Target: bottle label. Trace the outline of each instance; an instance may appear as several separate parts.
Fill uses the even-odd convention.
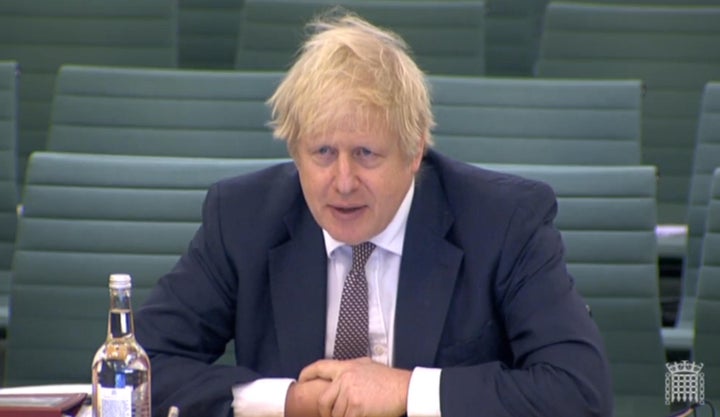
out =
[[[132,386],[121,388],[100,388],[99,398],[102,405],[102,417],[132,417],[132,398],[133,390]]]

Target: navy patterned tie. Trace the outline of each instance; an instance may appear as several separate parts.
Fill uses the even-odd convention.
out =
[[[376,246],[368,241],[352,247],[352,267],[345,280],[342,293],[333,357],[342,360],[368,356],[369,349],[368,328],[368,287],[365,272],[365,265]]]

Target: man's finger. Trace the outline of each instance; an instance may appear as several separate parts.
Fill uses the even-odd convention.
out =
[[[332,406],[332,412],[330,417],[343,417],[347,415],[349,405],[347,397],[341,388],[339,382],[333,382],[332,386],[336,387],[337,392],[335,394],[334,403]]]
[[[318,410],[321,417],[333,417],[334,413],[334,409],[338,400],[338,396],[340,393],[338,384],[331,384],[323,394],[319,397],[318,402]]]
[[[313,379],[322,379],[333,380],[338,375],[339,375],[342,369],[342,362],[335,360],[319,360],[309,365],[302,370],[298,378],[299,382],[307,381]]]

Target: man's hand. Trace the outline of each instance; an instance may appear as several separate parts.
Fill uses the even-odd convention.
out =
[[[408,387],[411,375],[410,371],[391,368],[377,363],[368,358],[361,358],[347,361],[329,360],[320,360],[306,367],[299,376],[299,383],[312,381],[320,379],[330,381],[330,386],[319,397],[318,406],[321,417],[397,417],[406,413]]]
[[[329,381],[321,379],[315,379],[307,381],[299,382],[291,384],[288,390],[286,398],[284,415],[287,417],[318,417],[318,401],[320,397],[329,387],[331,383]]]

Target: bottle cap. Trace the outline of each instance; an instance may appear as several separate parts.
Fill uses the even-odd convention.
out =
[[[119,289],[126,289],[131,288],[131,276],[127,274],[111,274],[109,280],[109,284],[110,288]]]

